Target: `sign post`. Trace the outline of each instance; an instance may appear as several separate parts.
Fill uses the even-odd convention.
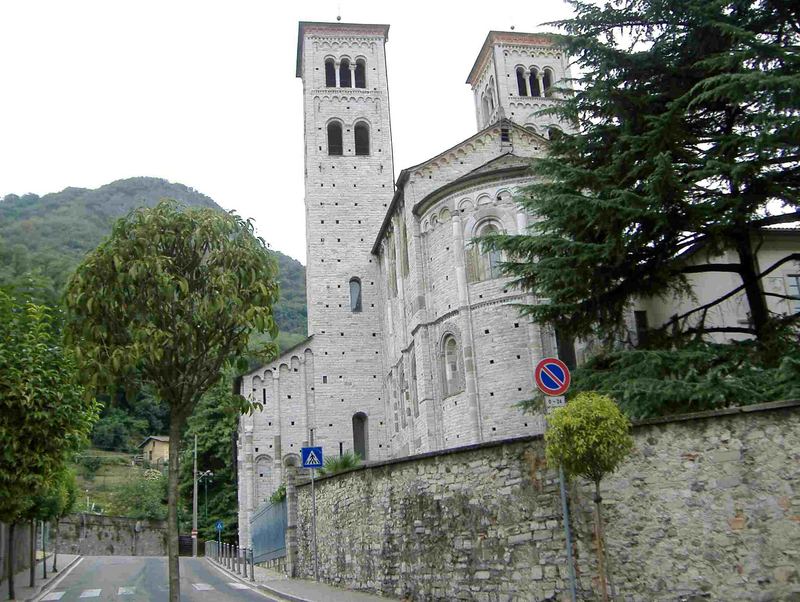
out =
[[[217,559],[219,561],[220,552],[221,548],[221,534],[224,525],[222,520],[217,520],[215,526],[216,530],[218,534]]]
[[[556,358],[545,358],[536,365],[534,373],[535,382],[540,391],[545,394],[545,402],[546,414],[550,414],[556,409],[566,405],[566,399],[564,395],[569,388],[571,381],[569,369],[562,361]],[[559,465],[559,484],[566,544],[567,559],[570,579],[570,593],[572,602],[576,602],[576,582],[569,519],[569,511],[566,493],[563,468]]]
[[[314,558],[314,566],[315,580],[319,582],[316,522],[315,483],[314,485],[315,469],[323,467],[323,456],[322,447],[305,447],[301,448],[302,467],[311,469],[312,512],[312,525]]]

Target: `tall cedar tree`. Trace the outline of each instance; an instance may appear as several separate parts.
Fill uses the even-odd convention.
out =
[[[235,363],[246,352],[251,331],[278,333],[271,308],[278,298],[277,265],[263,240],[254,236],[252,224],[235,215],[204,208],[180,210],[174,202],[164,201],[154,208],[135,210],[115,224],[111,236],[85,259],[68,283],[66,294],[68,314],[67,335],[76,348],[88,392],[113,390],[117,383],[134,380],[151,386],[170,407],[168,503],[168,541],[170,601],[179,601],[178,524],[177,516],[180,438],[184,426],[201,396],[221,378],[225,367]],[[274,354],[274,344],[268,344],[265,353]],[[240,409],[245,410],[248,404],[239,396]]]
[[[553,324],[571,335],[614,334],[620,326],[631,298],[687,291],[687,273],[726,272],[738,275],[750,311],[750,325],[719,328],[705,327],[703,307],[675,319],[674,329],[690,333],[743,332],[766,342],[777,327],[798,317],[780,318],[769,313],[760,279],[780,265],[800,257],[793,253],[766,267],[755,261],[761,227],[797,221],[800,180],[800,13],[796,1],[630,0],[599,4],[571,0],[576,17],[556,23],[566,34],[560,40],[584,70],[574,93],[563,90],[563,101],[549,111],[574,126],[573,132],[552,140],[548,156],[535,162],[534,170],[543,180],[523,190],[519,203],[537,220],[524,235],[497,235],[484,240],[484,247],[506,251],[505,273],[549,303],[523,308],[535,321]],[[736,261],[688,266],[682,254],[702,246],[712,252],[731,248]]]

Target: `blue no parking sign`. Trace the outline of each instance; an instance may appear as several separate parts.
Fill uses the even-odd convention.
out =
[[[536,365],[534,377],[537,386],[546,396],[558,396],[562,395],[569,389],[570,383],[570,372],[566,365],[560,360],[556,358],[545,358]]]

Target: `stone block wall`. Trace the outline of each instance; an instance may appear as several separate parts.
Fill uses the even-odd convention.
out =
[[[638,424],[634,429],[635,451],[622,468],[602,483],[606,536],[612,583],[620,601],[685,600],[800,600],[800,402],[780,402]],[[320,579],[348,587],[417,600],[568,600],[568,586],[562,518],[556,476],[544,464],[544,442],[539,436],[488,443],[380,463],[316,482]],[[569,485],[580,600],[598,600],[592,520],[592,485],[577,480]],[[300,576],[313,576],[310,486],[298,485],[297,552],[295,571]]]
[[[165,521],[140,520],[124,517],[103,516],[82,513],[69,515],[59,521],[59,531],[57,551],[61,553],[89,555],[167,556],[167,525]]]

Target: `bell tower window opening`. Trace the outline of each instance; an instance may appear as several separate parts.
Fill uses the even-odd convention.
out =
[[[349,280],[350,300],[350,306],[351,312],[362,312],[362,290],[360,278],[354,277]]]
[[[539,72],[535,69],[531,69],[529,79],[530,88],[531,92],[531,96],[538,97],[542,96],[540,82]]]
[[[346,58],[341,60],[339,69],[340,87],[352,87],[351,72],[350,65],[350,61]]]
[[[364,122],[360,122],[355,125],[354,130],[355,152],[356,155],[364,156],[370,154],[370,140],[369,125]]]
[[[336,70],[334,62],[335,61],[331,58],[325,60],[325,83],[326,87],[336,87]]]
[[[366,88],[366,63],[364,59],[356,59],[355,78],[355,88]]]
[[[343,146],[342,127],[341,123],[335,121],[329,123],[327,127],[328,149],[328,155],[340,156],[343,155]]]
[[[552,69],[544,69],[543,74],[542,80],[543,84],[543,91],[545,96],[552,96],[553,74]]]
[[[518,96],[528,96],[527,91],[524,70],[521,66],[516,69],[516,74],[518,90]]]
[[[444,393],[445,397],[451,396],[461,390],[460,379],[460,364],[458,360],[458,345],[453,335],[448,335],[443,342],[443,359]]]

